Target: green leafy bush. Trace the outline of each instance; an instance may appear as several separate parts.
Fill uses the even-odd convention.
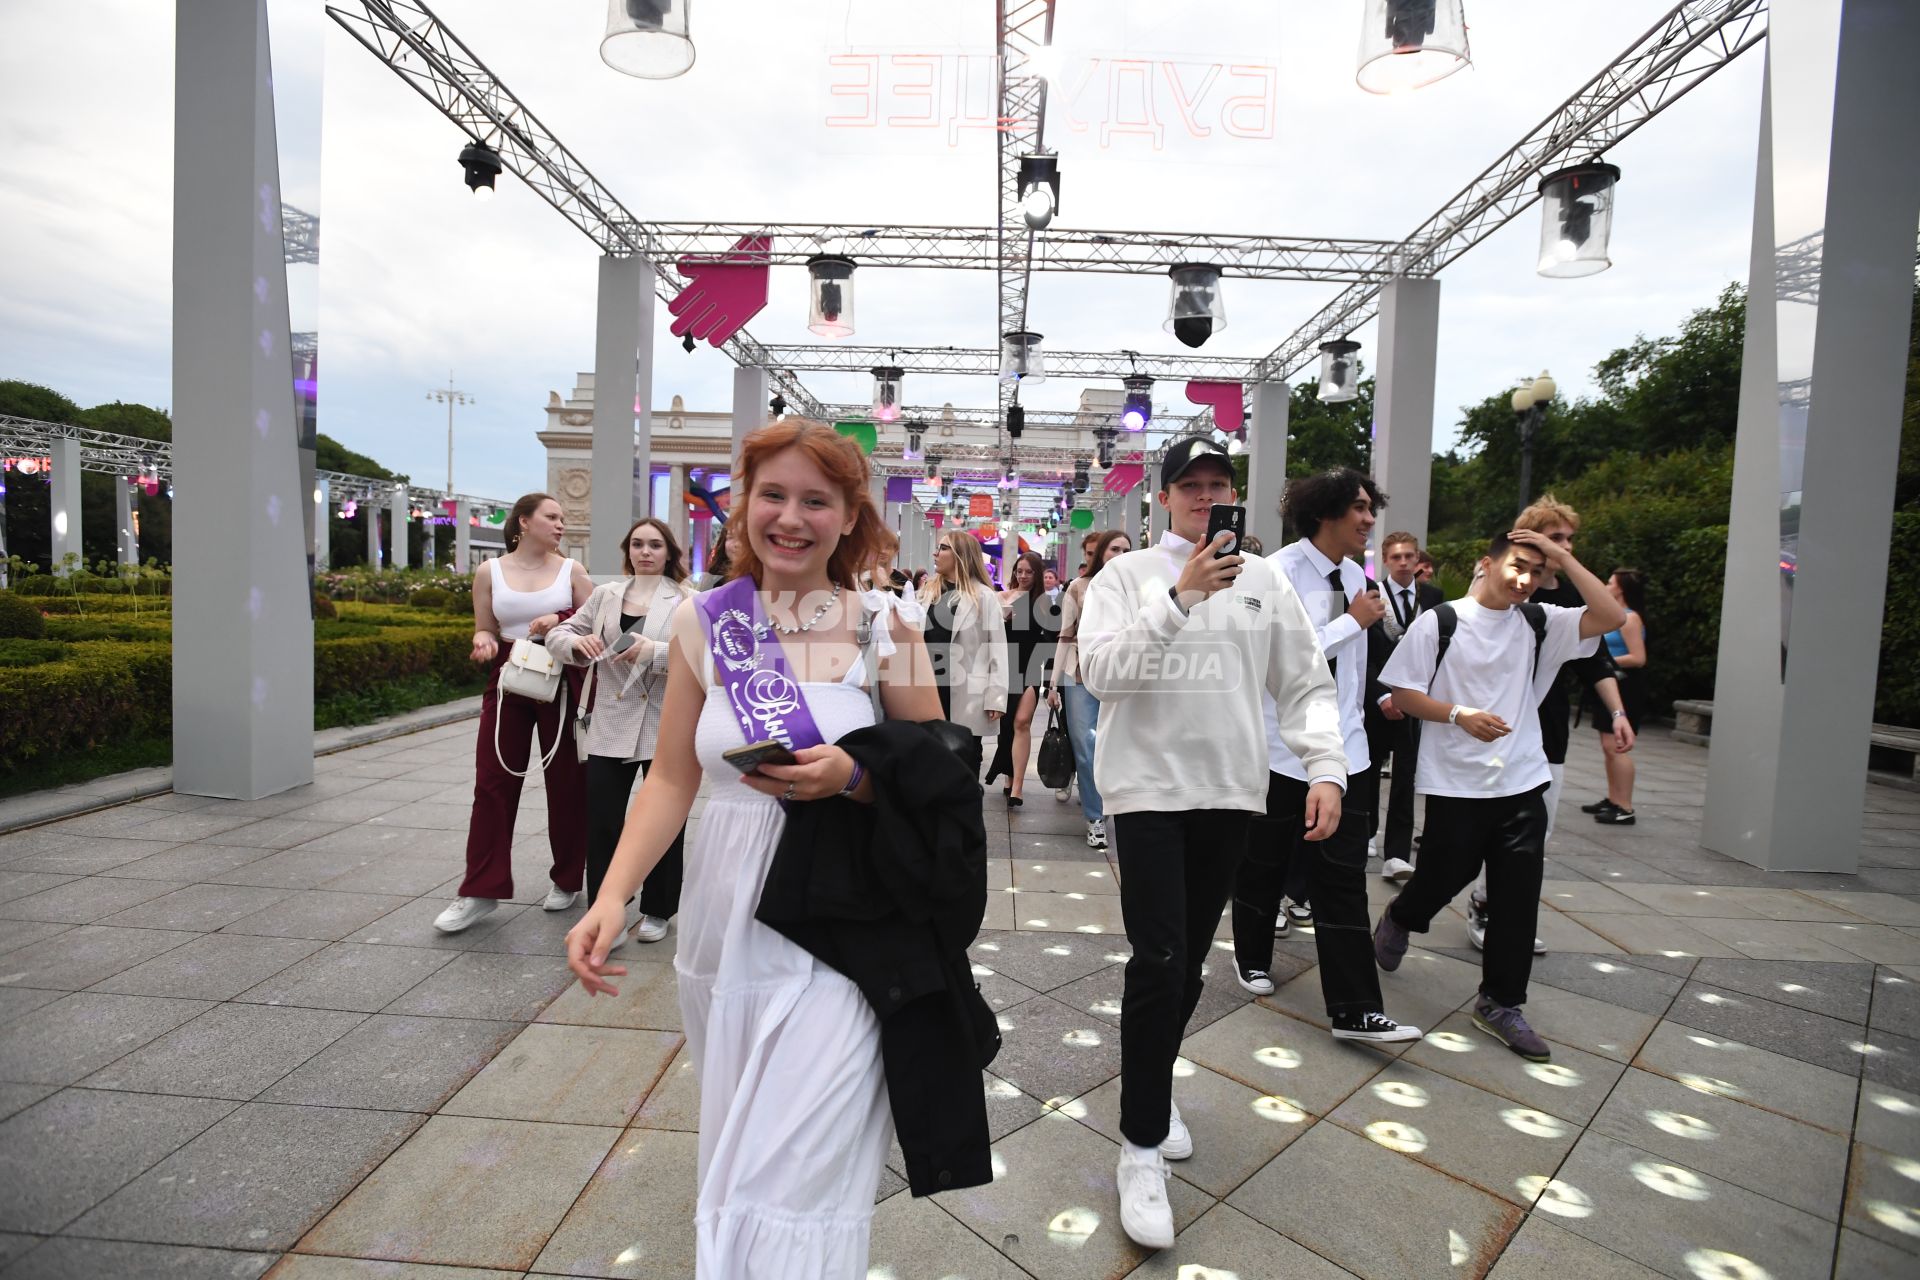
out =
[[[169,618],[164,614],[147,617],[136,617],[130,614],[98,616],[53,615],[46,619],[46,633],[49,638],[71,643],[113,641],[149,643],[170,643],[171,633]]]
[[[315,591],[312,596],[313,615],[316,621],[336,618],[338,614],[335,604],[329,597],[319,591]]]
[[[21,598],[10,592],[0,590],[0,637],[36,639],[46,634],[46,620],[34,603]]]
[[[169,643],[125,643],[76,645],[65,658],[28,667],[0,667],[0,702],[10,713],[0,717],[0,767],[11,768],[35,758],[85,751],[105,743],[163,733],[171,723],[171,652]]]
[[[0,638],[0,667],[22,668],[35,666],[63,658],[68,650],[62,642],[39,639],[17,638]]]
[[[1883,723],[1920,727],[1920,511],[1904,511],[1894,514],[1877,685],[1875,719]]]
[[[412,593],[407,603],[417,608],[444,610],[452,599],[452,593],[441,587],[424,587]]]

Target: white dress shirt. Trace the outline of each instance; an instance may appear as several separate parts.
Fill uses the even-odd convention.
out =
[[[1367,584],[1363,570],[1352,559],[1343,559],[1339,565],[1345,597],[1337,601],[1328,579],[1336,564],[1304,538],[1266,557],[1304,603],[1324,656],[1334,663],[1335,693],[1340,716],[1340,730],[1350,775],[1366,769],[1370,764],[1362,707],[1368,657],[1365,630],[1346,610],[1348,602]],[[1270,771],[1298,780],[1308,779],[1304,765],[1279,737],[1276,706],[1271,698],[1264,698],[1263,709],[1266,719]],[[1337,603],[1340,616],[1332,617]]]

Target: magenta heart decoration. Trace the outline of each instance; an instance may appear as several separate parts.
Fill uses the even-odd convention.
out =
[[[692,336],[719,349],[768,304],[771,237],[760,235],[740,237],[733,250],[718,257],[686,256],[677,261],[678,269],[690,282],[667,306],[676,319],[669,330],[676,337]]]

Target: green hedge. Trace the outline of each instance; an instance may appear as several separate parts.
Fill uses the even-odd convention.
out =
[[[28,667],[0,667],[0,703],[9,713],[0,717],[0,767],[10,768],[35,758],[84,751],[108,742],[165,733],[171,722],[171,651],[169,643],[118,643],[74,646],[67,658]]]
[[[1876,695],[1876,720],[1884,723],[1920,727],[1920,511],[1904,511],[1894,515]]]
[[[46,629],[45,621],[34,602],[20,598],[6,591],[0,591],[0,637],[14,637],[34,639],[44,636]]]

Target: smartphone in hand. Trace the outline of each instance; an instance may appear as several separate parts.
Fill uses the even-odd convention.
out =
[[[742,745],[724,750],[721,757],[743,774],[755,773],[761,764],[793,765],[799,762],[785,744],[771,740]]]
[[[1206,539],[1210,545],[1222,531],[1231,533],[1232,537],[1225,547],[1216,550],[1215,557],[1220,558],[1237,553],[1245,530],[1246,510],[1245,506],[1215,504],[1210,510]]]

